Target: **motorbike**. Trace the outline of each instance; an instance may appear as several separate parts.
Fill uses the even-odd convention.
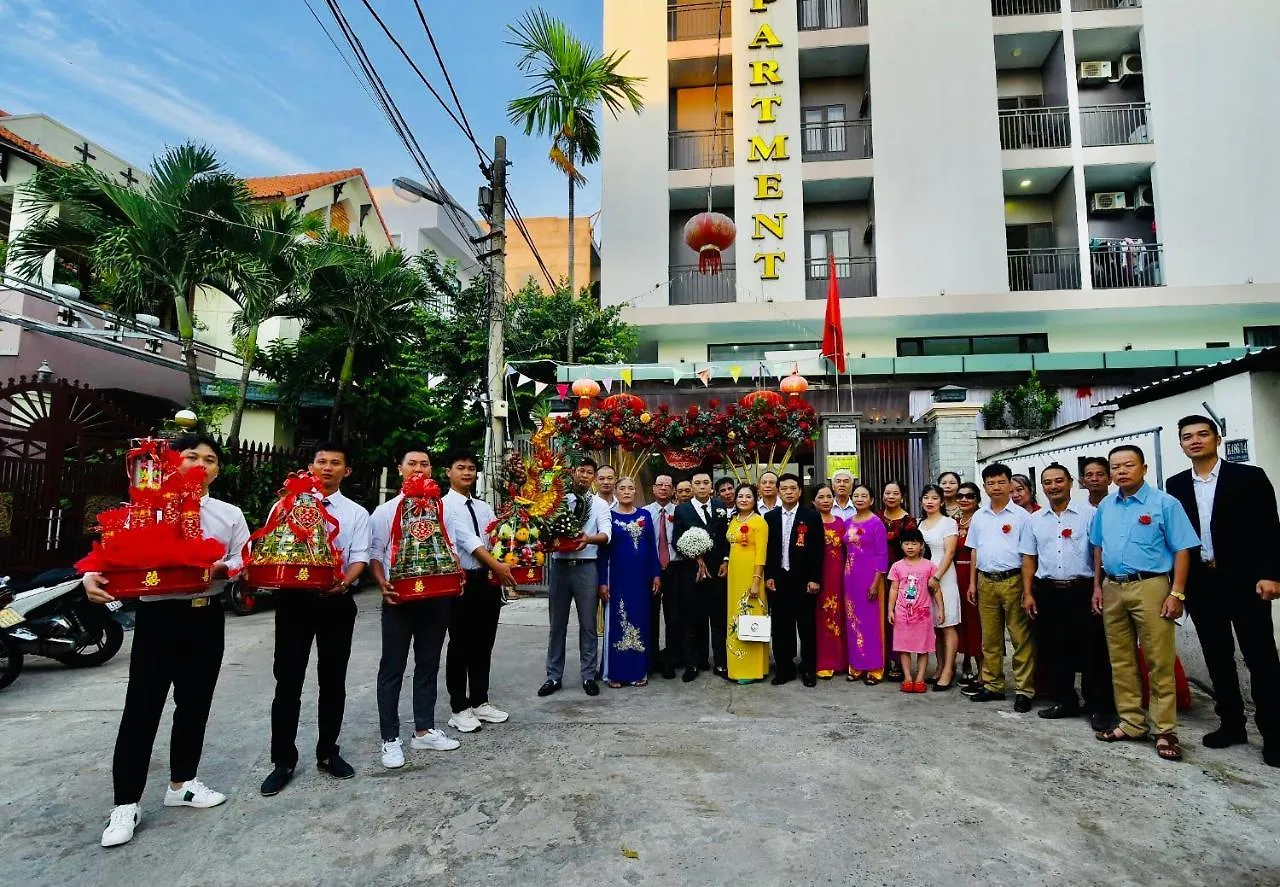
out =
[[[63,569],[42,573],[24,586],[10,587],[7,577],[0,578],[0,690],[12,683],[20,675],[26,655],[44,656],[73,667],[89,667],[101,665],[115,656],[123,644],[124,629],[113,613],[121,607],[120,601],[103,606],[88,600],[78,575],[73,570]]]

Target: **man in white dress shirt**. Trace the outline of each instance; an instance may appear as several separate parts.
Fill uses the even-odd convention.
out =
[[[223,542],[226,554],[211,569],[212,584],[206,590],[188,595],[145,596],[140,598],[134,632],[125,702],[117,736],[112,769],[115,805],[100,843],[106,848],[130,842],[141,819],[139,803],[143,792],[155,736],[170,688],[174,690],[175,707],[170,747],[170,780],[163,805],[209,808],[224,803],[226,796],[205,786],[197,777],[208,716],[224,652],[224,617],[219,599],[227,577],[239,572],[243,564],[242,551],[250,535],[242,510],[208,495],[209,486],[218,476],[223,451],[212,437],[190,434],[173,439],[169,447],[183,456],[185,468],[203,467],[206,473],[200,511],[202,536]],[[101,573],[86,573],[82,580],[89,600],[102,604],[113,602],[108,581]]]
[[[506,722],[508,714],[490,703],[488,696],[491,662],[502,604],[502,590],[489,581],[490,571],[504,586],[515,587],[511,568],[495,558],[488,549],[488,529],[497,519],[487,503],[471,495],[478,471],[478,459],[468,452],[455,452],[445,457],[449,489],[443,500],[445,525],[467,578],[463,595],[452,600],[446,668],[446,680],[452,714],[448,724],[464,734],[479,729],[482,723],[496,724]]]
[[[758,485],[759,499],[756,510],[763,516],[782,505],[778,492],[779,484],[778,475],[772,471],[766,471],[759,476]]]
[[[610,510],[617,506],[618,502],[615,490],[617,481],[616,471],[611,465],[605,464],[600,466],[597,472],[595,484],[596,488],[596,494]]]
[[[649,674],[661,670],[667,679],[675,678],[674,661],[667,662],[670,656],[659,648],[660,620],[660,610],[670,624],[673,611],[668,603],[675,594],[677,557],[674,545],[674,515],[677,504],[673,499],[674,491],[673,478],[669,475],[661,474],[656,477],[652,486],[654,501],[644,507],[651,516],[655,530],[655,541],[660,569],[660,594],[652,597],[650,613],[653,641],[649,646]],[[669,648],[674,625],[668,624],[666,631],[667,644]]]
[[[838,469],[832,476],[832,487],[835,499],[831,514],[844,520],[851,520],[856,514],[857,510],[850,499],[855,481],[853,473],[848,469]]]
[[[346,445],[334,441],[318,444],[310,468],[321,484],[326,511],[339,523],[334,546],[342,556],[343,578],[327,591],[286,590],[276,595],[274,671],[276,686],[271,713],[271,758],[274,768],[261,785],[261,793],[268,797],[279,793],[291,780],[298,758],[296,743],[303,685],[313,644],[317,655],[318,712],[317,769],[341,780],[355,777],[354,768],[340,756],[338,742],[345,706],[345,683],[357,608],[350,591],[364,571],[370,556],[370,514],[361,506],[343,495],[339,489],[352,470]]]
[[[547,679],[537,692],[540,697],[549,696],[562,688],[570,605],[576,609],[579,623],[580,672],[584,692],[589,696],[598,696],[599,688],[595,678],[598,636],[596,618],[598,596],[597,567],[599,547],[610,542],[612,522],[610,510],[591,490],[597,467],[595,461],[585,457],[574,470],[574,487],[568,498],[570,509],[581,515],[583,523],[573,551],[553,553],[549,597],[550,630],[546,664]]]

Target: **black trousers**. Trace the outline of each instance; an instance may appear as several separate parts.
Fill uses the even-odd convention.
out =
[[[194,607],[191,601],[140,602],[137,608],[127,690],[113,757],[114,805],[138,803],[144,790],[150,758],[166,699],[172,686],[175,704],[170,744],[170,780],[182,783],[196,776],[201,756],[206,725],[223,655],[225,623],[220,601],[215,598],[204,606]]]
[[[381,736],[384,741],[395,740],[400,734],[399,701],[410,648],[414,651],[413,694],[412,698],[415,728],[419,731],[433,730],[440,659],[446,633],[449,626],[453,600],[446,598],[437,598],[391,605],[384,602],[381,614],[382,650],[377,679],[377,698]]]
[[[710,636],[708,619],[711,584],[709,580],[697,581],[697,561],[683,560],[675,563],[677,605],[675,609],[675,616],[679,623],[680,635],[670,635],[679,638],[680,643],[675,652],[669,647],[669,661],[673,666],[681,665],[687,668],[701,669],[707,662],[709,640]]]
[[[713,568],[713,578],[704,583],[707,587],[706,597],[709,622],[712,662],[716,668],[727,668],[726,646],[727,625],[727,577],[718,577],[714,575],[714,570],[719,568]]]
[[[796,670],[797,635],[799,636],[800,674],[813,675],[816,671],[816,608],[817,594],[808,594],[807,583],[797,574],[781,570],[774,578],[776,590],[767,594],[772,621],[772,635],[773,651],[777,673],[781,677],[795,677]]]
[[[487,569],[468,572],[463,595],[451,600],[451,613],[448,629],[449,641],[446,659],[446,683],[452,711],[456,713],[488,702],[488,696],[492,651],[494,647],[502,602],[501,589],[489,583]]]
[[[325,595],[302,591],[282,591],[276,595],[274,672],[276,687],[271,712],[271,760],[277,767],[294,768],[298,759],[296,741],[304,680],[313,642],[317,650],[318,720],[317,761],[324,761],[339,752],[338,740],[345,708],[345,682],[357,609],[351,594]]]
[[[1101,617],[1092,613],[1092,580],[1085,579],[1068,588],[1062,588],[1042,580],[1035,580],[1034,593],[1038,615],[1033,624],[1036,642],[1050,666],[1048,677],[1050,693],[1055,702],[1071,709],[1081,704],[1075,689],[1075,673],[1081,673],[1081,689],[1085,705],[1090,711],[1105,715],[1115,713],[1110,663]]]
[[[673,559],[660,573],[660,593],[651,600],[651,623],[654,641],[651,645],[650,662],[650,671],[673,669],[683,658],[683,646],[684,630],[679,604],[682,563]],[[663,644],[660,650],[658,640],[660,623],[664,627]]]
[[[1254,584],[1235,580],[1225,570],[1209,568],[1193,562],[1186,603],[1197,632],[1215,695],[1215,711],[1226,728],[1244,728],[1246,722],[1235,658],[1234,630],[1249,675],[1257,727],[1266,742],[1280,742],[1280,664],[1273,634],[1271,603],[1257,596]]]

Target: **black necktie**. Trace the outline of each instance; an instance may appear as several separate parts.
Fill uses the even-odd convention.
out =
[[[467,506],[476,536],[480,537],[480,530],[477,517],[474,508],[474,500],[469,497],[466,501]]]

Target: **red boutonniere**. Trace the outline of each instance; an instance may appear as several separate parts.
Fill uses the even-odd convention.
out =
[[[1073,532],[1071,528],[1064,528],[1061,532],[1061,537],[1065,539],[1071,539],[1073,536]]]
[[[1012,527],[1009,523],[1002,526],[1002,531],[1005,535],[1011,533]]]
[[[645,518],[642,516],[637,518],[637,524],[641,527],[645,527]]]
[[[673,514],[671,514],[666,517],[668,523],[673,524],[674,522],[674,518]]]
[[[805,547],[805,539],[808,528],[807,525],[801,524],[797,529],[796,548]]]
[[[1138,518],[1138,522],[1142,525],[1145,526],[1151,525],[1152,521],[1151,515],[1147,514],[1143,514]]]

